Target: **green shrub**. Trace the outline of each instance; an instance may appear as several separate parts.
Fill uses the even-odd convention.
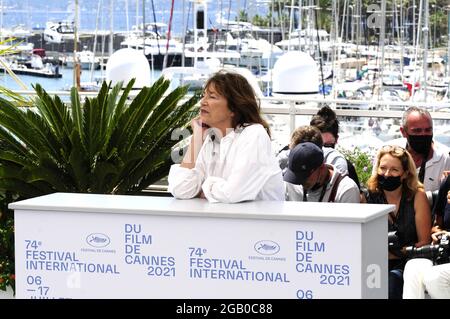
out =
[[[0,98],[0,190],[15,192],[22,198],[28,198],[56,192],[72,192],[110,194],[130,194],[139,192],[167,175],[172,163],[171,154],[172,147],[179,142],[172,138],[172,131],[176,128],[186,127],[196,114],[197,94],[184,102],[181,101],[187,92],[187,86],[178,87],[166,96],[170,82],[161,78],[150,87],[144,87],[130,103],[126,103],[134,81],[131,81],[121,94],[121,84],[111,87],[104,82],[96,97],[85,98],[83,105],[77,91],[72,89],[70,107],[57,96],[52,97],[38,84],[35,89],[37,94],[33,109],[18,108],[13,102]]]
[[[370,177],[372,173],[373,163],[373,157],[368,153],[361,150],[361,149],[357,147],[352,150],[348,150],[343,148],[339,148],[339,150],[344,156],[348,160],[354,164],[361,186],[367,187],[367,182]]]
[[[8,204],[17,198],[9,193],[0,192],[0,290],[5,291],[9,285],[14,289],[15,285],[15,275],[14,252],[14,225],[13,212],[7,208]]]

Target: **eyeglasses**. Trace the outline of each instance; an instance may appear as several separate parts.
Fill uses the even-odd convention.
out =
[[[392,145],[386,145],[381,148],[381,151],[392,153],[398,156],[399,156],[403,155],[406,151],[406,149],[400,146]]]

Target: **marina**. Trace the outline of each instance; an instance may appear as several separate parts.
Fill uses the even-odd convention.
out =
[[[377,7],[387,6],[386,15],[375,16],[385,23],[385,28],[366,29],[370,13],[359,0],[347,1],[339,6],[331,0],[328,14],[335,17],[327,29],[321,28],[317,13],[326,14],[315,9],[315,2],[310,0],[293,7],[286,6],[277,26],[259,26],[249,21],[248,17],[257,14],[263,16],[273,10],[269,4],[257,6],[251,1],[245,5],[249,16],[241,15],[236,2],[229,1],[229,16],[224,9],[225,2],[216,4],[206,1],[187,2],[184,7],[178,4],[171,8],[169,3],[152,3],[151,8],[140,1],[120,4],[104,1],[89,4],[71,0],[55,15],[44,20],[35,10],[36,28],[25,28],[31,23],[12,28],[5,26],[3,34],[14,35],[29,42],[28,49],[22,49],[20,55],[8,57],[10,67],[31,91],[33,83],[39,83],[47,90],[57,92],[69,90],[71,86],[79,85],[81,91],[95,91],[112,71],[106,70],[109,58],[121,49],[135,49],[147,58],[151,75],[145,75],[149,85],[162,75],[172,80],[172,89],[181,84],[189,84],[192,90],[200,89],[208,76],[221,68],[234,70],[246,76],[263,102],[263,109],[315,109],[326,103],[345,114],[347,109],[352,115],[342,115],[342,147],[353,148],[355,140],[364,149],[363,141],[373,137],[372,146],[400,136],[399,115],[387,119],[377,113],[401,111],[417,102],[429,109],[438,112],[436,119],[439,126],[436,137],[450,147],[446,133],[449,128],[445,113],[449,107],[450,66],[448,59],[450,26],[446,29],[447,14],[438,15],[436,4],[429,4],[429,10],[423,10],[411,0],[405,12],[398,3],[395,8],[381,0]],[[296,126],[309,121],[295,111],[288,116],[266,113],[272,127],[276,148],[283,146]],[[31,9],[15,7],[3,0],[3,12],[14,12],[17,18]],[[0,84],[11,89],[24,90],[5,73],[0,76]],[[41,67],[25,67],[21,60],[35,58],[35,49],[42,59]],[[429,32],[420,27],[430,23],[430,14],[441,19],[438,27],[435,22]],[[4,15],[3,26],[12,23],[9,16]],[[80,67],[79,76],[73,70],[78,63]],[[365,111],[374,111],[367,118]],[[295,114],[296,119],[288,118]]]

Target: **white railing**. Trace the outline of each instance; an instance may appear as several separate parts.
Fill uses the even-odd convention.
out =
[[[290,133],[295,129],[295,117],[300,115],[305,116],[311,116],[316,114],[319,108],[324,105],[328,105],[335,110],[337,116],[354,117],[394,118],[401,119],[403,115],[404,110],[411,106],[415,106],[428,109],[434,120],[450,120],[450,103],[434,102],[397,102],[338,99],[330,99],[303,97],[268,97],[261,99],[261,109],[264,114],[286,115],[290,116]]]
[[[340,99],[336,99],[306,96],[291,96],[263,97],[261,100],[263,106],[267,105],[272,106],[286,104],[290,105],[290,109],[294,104],[297,107],[302,104],[308,103],[327,104],[333,107],[333,106],[340,105],[353,106],[356,110],[359,106],[368,107],[376,111],[383,110],[396,110],[405,109],[411,106],[416,106],[426,108],[431,112],[436,112],[447,109],[450,111],[450,102],[409,102],[397,102],[378,100],[360,100]],[[48,94],[53,95],[57,95],[61,97],[70,97],[70,91],[47,91]],[[32,96],[36,95],[35,91],[31,90],[17,90],[13,92],[23,95]],[[80,96],[85,97],[94,97],[98,95],[98,92],[79,92]],[[132,90],[129,94],[130,98],[136,96],[141,90]],[[279,113],[279,108],[277,107],[273,110],[278,114],[286,114],[286,111]]]
[[[397,102],[378,100],[361,100],[335,99],[319,97],[303,96],[290,96],[265,97],[261,98],[261,109],[264,114],[275,115],[286,115],[290,116],[290,133],[295,129],[295,116],[310,116],[317,113],[318,108],[326,104],[333,108],[338,116],[355,117],[396,118],[401,119],[404,110],[411,106],[415,106],[428,109],[434,120],[450,120],[450,102]],[[51,95],[59,95],[61,99],[69,101],[70,91],[46,91]],[[81,98],[98,96],[98,92],[79,92]],[[35,92],[31,90],[27,91],[21,90],[16,91],[16,93],[29,96],[36,96]],[[137,90],[132,90],[129,95],[131,99],[141,91]]]

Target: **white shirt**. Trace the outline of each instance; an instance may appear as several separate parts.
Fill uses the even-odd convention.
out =
[[[450,162],[449,149],[444,145],[438,142],[433,141],[433,149],[434,149],[432,158],[427,161],[425,166],[424,187],[426,191],[432,191],[439,190],[439,188],[443,179],[443,171],[450,171]],[[386,145],[394,145],[404,147],[406,147],[407,139],[405,138],[399,138],[387,142]],[[373,172],[376,173],[377,157],[375,157],[373,169]],[[417,175],[419,172],[421,167],[417,167]]]
[[[201,148],[194,168],[190,169],[181,167],[177,164],[172,165],[168,176],[169,190],[175,198],[186,199],[195,197],[202,189],[206,199],[210,202],[234,203],[249,200],[284,200],[282,174],[271,148],[271,141],[264,127],[258,123],[242,128],[237,129],[224,136],[220,141],[212,140],[210,136],[207,137]]]
[[[360,193],[358,188],[356,184],[352,179],[347,176],[345,176],[340,182],[337,189],[334,202],[337,203],[360,203]],[[297,185],[285,182],[286,198],[287,201],[303,201],[303,188],[301,185]],[[326,190],[323,197],[322,202],[328,202],[333,186],[336,180],[338,171],[335,168],[333,171],[333,175],[330,181],[326,186]],[[322,187],[315,191],[308,191],[307,196],[307,201],[312,202],[318,202],[322,191]]]
[[[343,154],[341,153],[337,150],[333,148],[329,147],[324,147],[322,148],[324,155],[324,163],[333,165],[335,169],[336,169],[343,174],[348,174],[348,167],[347,162]]]
[[[448,263],[437,265],[433,265],[433,261],[423,258],[415,258],[407,261],[404,271],[404,276],[403,299],[422,299],[426,298],[425,291],[426,290],[432,299],[450,299],[450,264]]]

